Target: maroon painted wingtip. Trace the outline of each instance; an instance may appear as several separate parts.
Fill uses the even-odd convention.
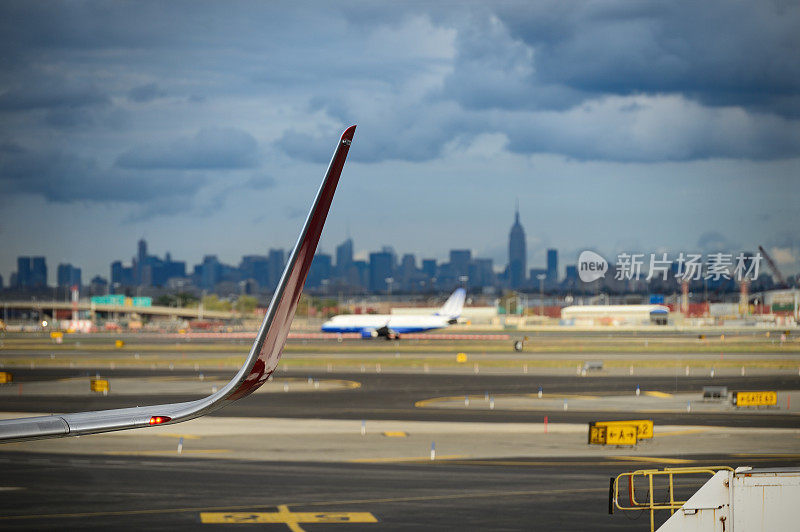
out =
[[[352,125],[345,130],[342,135],[341,140],[347,140],[352,141],[356,127],[356,125]]]

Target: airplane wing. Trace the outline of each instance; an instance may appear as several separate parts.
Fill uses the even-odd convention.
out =
[[[181,422],[208,414],[250,394],[263,384],[277,367],[302,290],[346,159],[356,126],[344,130],[297,242],[291,254],[258,333],[244,364],[228,384],[217,392],[203,399],[188,402],[129,408],[5,420],[0,421],[0,443],[90,434]]]

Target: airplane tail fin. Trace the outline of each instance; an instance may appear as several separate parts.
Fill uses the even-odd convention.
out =
[[[435,315],[446,316],[451,319],[456,319],[461,315],[466,297],[466,291],[462,288],[457,288],[451,295],[445,303]]]

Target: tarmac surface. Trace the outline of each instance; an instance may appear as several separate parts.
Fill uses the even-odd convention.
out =
[[[645,413],[658,424],[780,428],[800,428],[800,396],[793,392],[800,390],[800,375],[719,376],[712,379],[707,376],[595,376],[509,375],[422,373],[331,373],[315,371],[279,371],[263,390],[214,414],[219,416],[348,419],[385,419],[431,421],[507,422],[541,422],[546,415],[551,423],[584,423],[597,420],[597,412],[614,412],[621,419],[638,419]],[[75,369],[21,370],[14,370],[14,384],[0,386],[0,410],[8,412],[68,412],[139,406],[196,399],[211,392],[213,385],[223,385],[234,372],[204,371],[204,381],[200,381],[196,372],[157,370],[106,370],[101,375],[109,380],[111,391],[107,396],[89,392],[89,380],[96,373]],[[779,405],[769,409],[732,409],[729,402],[702,402],[702,389],[710,385],[727,387],[729,391],[779,390]],[[78,394],[33,393],[29,391],[32,386],[43,388],[42,381],[50,381],[53,388],[61,378],[77,382]],[[141,379],[142,394],[134,396],[118,392],[117,379],[123,382],[122,390],[136,378]],[[510,397],[526,397],[524,408],[507,408]],[[452,399],[450,404],[419,404],[444,397]],[[188,385],[194,386],[194,393],[174,393]],[[668,394],[670,399],[649,397],[648,392]],[[488,397],[497,397],[494,410],[489,410]],[[541,385],[544,401],[535,400]],[[471,397],[469,408],[464,406],[464,397]],[[640,388],[641,397],[634,396],[637,384]],[[562,408],[565,397],[568,401],[568,410]],[[692,403],[691,412],[687,412],[687,401]],[[311,390],[317,381],[321,389]],[[82,377],[84,389],[79,390]]]
[[[0,529],[240,529],[244,523],[272,530],[648,530],[650,516],[642,512],[608,514],[608,478],[632,469],[710,465],[800,466],[800,378],[796,373],[689,375],[680,372],[625,375],[424,373],[328,372],[323,370],[279,371],[264,389],[211,416],[184,423],[106,434],[0,445]],[[84,369],[15,369],[13,383],[0,388],[0,410],[7,416],[115,408],[195,399],[224,384],[234,371],[193,371],[182,369],[102,370],[112,389],[107,396],[89,392],[88,381],[97,372]],[[655,438],[631,448],[587,445],[587,421],[637,419],[644,417],[655,421]],[[780,398],[776,408],[736,411],[726,402],[702,402],[703,386],[727,386],[729,391],[777,390]],[[703,483],[696,478],[681,485],[689,494]]]
[[[191,458],[127,457],[14,454],[0,452],[0,467],[4,471],[0,485],[0,528],[12,530],[82,529],[165,530],[186,529],[251,530],[257,522],[266,530],[548,530],[571,531],[602,530],[648,530],[649,514],[640,511],[608,515],[609,478],[641,464],[598,460],[593,462],[580,457],[545,460],[519,460],[494,463],[485,461],[405,464],[372,464],[215,460]],[[741,463],[740,456],[693,456],[700,463]],[[778,457],[760,462],[764,466],[781,466],[798,462]],[[702,485],[701,479],[680,481],[682,488],[690,492]],[[667,511],[656,515],[660,523],[668,517]]]

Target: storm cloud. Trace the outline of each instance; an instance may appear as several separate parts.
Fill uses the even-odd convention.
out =
[[[224,169],[253,167],[256,162],[257,143],[251,135],[241,130],[230,128],[201,129],[194,137],[180,138],[166,144],[147,144],[130,149],[117,158],[116,165],[122,168],[137,169]]]
[[[202,176],[167,174],[145,174],[102,169],[95,160],[55,150],[43,151],[33,151],[13,143],[0,147],[0,189],[7,194],[19,193],[40,195],[53,202],[69,202],[78,201],[143,203],[162,198],[176,196],[191,196],[206,181]]]
[[[586,211],[636,234],[607,236],[607,249],[626,239],[641,241],[662,230],[691,249],[707,231],[752,248],[758,231],[777,235],[783,227],[796,225],[797,176],[800,153],[800,4],[793,2],[688,2],[575,1],[424,3],[325,2],[189,1],[138,3],[87,1],[3,2],[0,7],[0,200],[67,205],[82,201],[99,210],[125,204],[125,224],[144,224],[155,214],[209,232],[243,212],[245,203],[259,213],[267,199],[281,205],[270,213],[306,213],[304,189],[330,160],[331,143],[347,125],[359,125],[347,165],[359,200],[342,207],[350,218],[378,214],[401,233],[376,232],[375,238],[429,240],[431,250],[452,235],[429,233],[442,219],[460,220],[467,209],[485,231],[461,246],[494,249],[510,220],[498,221],[494,209],[530,200],[532,213],[550,213],[529,231],[530,239],[603,249],[604,241],[582,241],[591,228],[580,225]],[[728,223],[690,224],[691,234],[679,234],[676,225],[642,221],[635,230],[623,224],[647,198],[668,197]],[[717,197],[723,190],[729,201],[703,205],[697,196]],[[572,214],[568,223],[550,224],[567,210]],[[635,207],[619,198],[638,197]]]

